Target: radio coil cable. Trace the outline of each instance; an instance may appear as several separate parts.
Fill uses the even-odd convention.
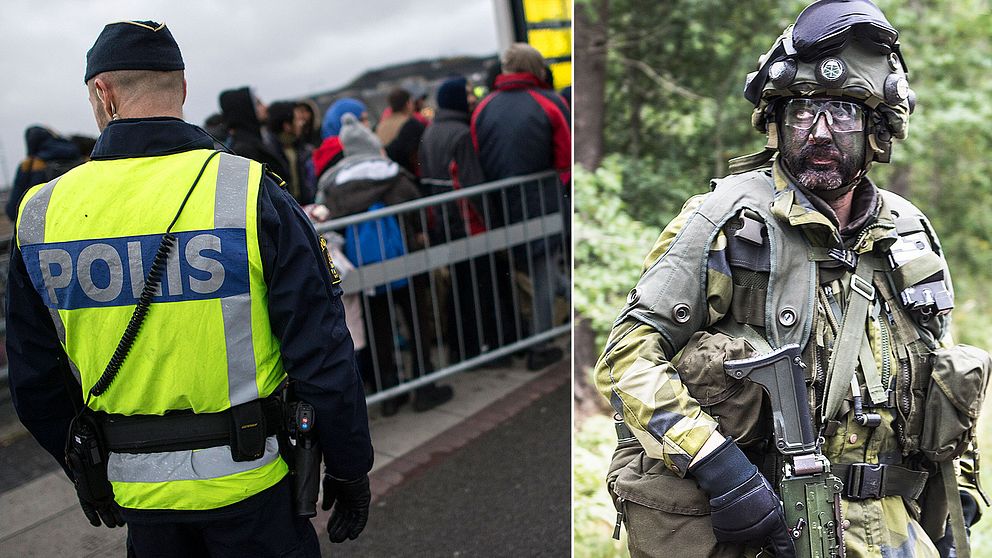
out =
[[[178,240],[172,230],[210,161],[221,152],[215,150],[205,161],[187,193],[172,221],[167,228],[159,246],[150,269],[146,277],[142,291],[134,311],[116,348],[102,375],[89,391],[84,409],[88,407],[90,398],[101,395],[108,389],[123,365],[139,333],[140,329],[149,310],[157,289],[159,288],[166,263],[171,252]]]

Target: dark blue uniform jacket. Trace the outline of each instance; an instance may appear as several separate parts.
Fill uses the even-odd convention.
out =
[[[317,411],[315,427],[320,436],[327,472],[338,479],[353,479],[370,471],[373,458],[362,382],[356,368],[351,338],[346,326],[340,288],[333,284],[314,227],[291,196],[266,176],[259,194],[259,241],[265,281],[269,290],[268,304],[272,331],[280,341],[282,358],[289,377],[296,381],[298,397],[311,403]],[[45,449],[65,467],[63,453],[70,420],[82,404],[80,387],[73,377],[47,308],[31,282],[16,244],[12,247],[6,305],[10,392],[20,420]],[[213,149],[213,139],[199,128],[174,118],[123,119],[111,122],[100,137],[92,155],[93,160],[163,155],[198,149]],[[117,381],[128,382],[126,362]]]

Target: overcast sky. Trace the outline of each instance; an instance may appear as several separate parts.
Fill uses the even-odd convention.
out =
[[[498,51],[493,0],[369,0],[355,1],[285,0],[197,1],[50,0],[40,1],[4,0],[0,29],[0,67],[5,78],[0,93],[0,185],[11,182],[16,165],[25,157],[24,128],[34,124],[47,125],[66,135],[77,133],[98,135],[83,80],[86,53],[106,23],[124,20],[153,20],[167,23],[178,43],[185,61],[188,86],[185,119],[198,124],[217,109],[219,91],[251,84],[265,102],[327,90],[345,84],[366,70],[412,60],[455,55],[488,55]]]

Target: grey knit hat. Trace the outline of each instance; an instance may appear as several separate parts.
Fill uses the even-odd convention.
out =
[[[341,129],[339,135],[339,139],[342,145],[345,156],[348,157],[356,155],[381,155],[382,146],[377,136],[368,128],[357,120],[354,114],[346,113],[341,118]]]

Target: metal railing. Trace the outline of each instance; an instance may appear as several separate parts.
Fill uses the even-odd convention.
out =
[[[567,311],[555,313],[556,301],[567,301],[569,280],[565,255],[568,213],[556,173],[546,172],[496,181],[457,190],[441,184],[434,189],[449,191],[319,224],[316,229],[347,246],[356,269],[346,274],[341,284],[346,297],[357,297],[363,316],[364,332],[352,331],[353,337],[365,338],[365,377],[370,389],[368,403],[376,403],[457,373],[505,358],[570,332]],[[398,229],[405,251],[401,254],[389,254],[389,238]],[[363,234],[373,241],[355,242]],[[376,252],[369,259],[362,250]]]
[[[569,333],[568,310],[554,312],[567,301],[570,269],[565,259],[569,210],[563,202],[557,174],[548,172],[501,180],[446,192],[317,224],[316,229],[345,253],[351,252],[351,266],[337,255],[343,277],[341,285],[349,312],[360,309],[361,317],[349,313],[349,328],[357,343],[360,366],[369,388],[368,404],[379,402],[457,373],[505,358]],[[0,239],[0,295],[5,293],[10,237]],[[398,238],[402,248],[391,255],[387,243]],[[0,368],[0,382],[6,383],[7,367]],[[0,326],[0,335],[5,334],[5,319]],[[434,190],[451,189],[435,185]]]

